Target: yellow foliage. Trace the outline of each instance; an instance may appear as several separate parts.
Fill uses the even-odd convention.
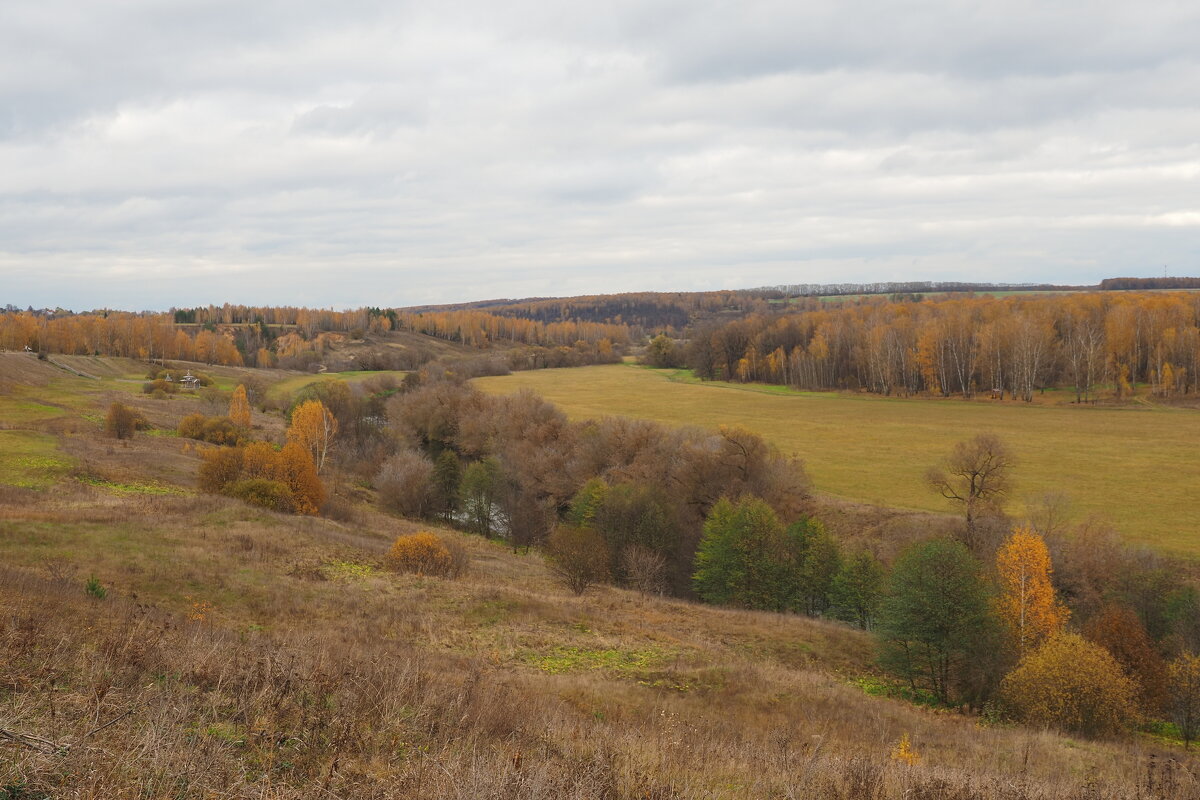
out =
[[[1057,600],[1051,580],[1052,567],[1048,550],[1042,537],[1029,528],[1017,528],[997,553],[996,560],[1000,592],[997,602],[998,614],[1009,630],[1019,652],[1023,654],[1036,647],[1052,635],[1062,630],[1069,615],[1069,610]]]
[[[919,754],[911,745],[909,734],[905,732],[894,749],[890,752],[892,760],[900,762],[910,766],[915,765],[920,762],[921,758]]]
[[[281,480],[281,475],[279,467],[279,454],[268,442],[256,441],[251,443],[244,447],[241,473],[239,478],[243,480],[259,478],[273,480]]]
[[[248,429],[251,425],[251,411],[246,391],[244,385],[239,384],[231,396],[228,415],[232,422],[239,427]]]
[[[287,431],[287,441],[298,443],[310,453],[318,474],[322,468],[338,429],[338,423],[333,415],[320,400],[309,400],[298,406],[293,412],[291,423]]]
[[[1093,735],[1117,733],[1127,728],[1135,721],[1137,704],[1136,686],[1124,673],[1119,663],[1102,647],[1092,643],[1075,634],[1059,633],[1021,660],[1018,666],[1002,682],[1001,697],[1018,718],[1030,724],[1055,726],[1070,731]]]
[[[326,491],[318,475],[310,453],[297,442],[291,441],[286,444],[278,454],[276,479],[291,489],[296,512],[301,514],[316,515],[326,499]]]
[[[422,575],[448,576],[454,571],[454,560],[450,551],[437,535],[427,532],[421,532],[413,534],[401,536],[396,539],[386,559],[389,568],[401,572],[411,572]]]

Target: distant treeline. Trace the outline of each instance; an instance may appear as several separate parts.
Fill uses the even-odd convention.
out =
[[[983,283],[914,281],[910,282],[886,282],[864,283],[796,284],[765,287],[753,291],[791,297],[813,297],[859,295],[983,292],[1025,292],[1074,290],[1091,287],[1065,286],[1031,283]]]
[[[457,305],[416,307],[401,310],[409,314],[443,313],[486,310],[489,314],[532,320],[547,324],[563,322],[584,322],[628,326],[631,334],[636,337],[650,332],[682,330],[698,319],[720,314],[766,313],[770,308],[770,300],[782,299],[782,295],[774,289],[702,292],[648,292],[557,298],[531,298],[519,300],[491,300]]]
[[[651,350],[659,364],[683,361],[702,378],[783,384],[805,389],[862,389],[886,395],[926,393],[967,396],[989,391],[1029,400],[1042,387],[1073,387],[1078,401],[1094,400],[1101,385],[1112,386],[1119,398],[1141,382],[1163,396],[1200,392],[1200,294],[1182,292],[1121,294],[1093,292],[1003,297],[946,295],[919,302],[890,302],[882,298],[851,304],[837,304],[797,314],[753,316],[695,333],[683,353],[659,350],[669,342],[657,339]]]
[[[1100,290],[1167,290],[1200,289],[1200,278],[1196,277],[1131,278],[1124,277],[1106,279],[1102,280],[1099,285]]]
[[[390,309],[367,308],[345,311],[283,307],[253,307],[228,304],[160,312],[129,312],[11,311],[0,314],[0,349],[81,355],[99,355],[150,360],[181,360],[240,366],[306,368],[321,359],[329,348],[339,340],[395,330],[407,330],[481,349],[497,344],[526,346],[536,356],[535,363],[571,362],[582,359],[610,360],[629,340],[629,329],[622,325],[581,322],[549,323],[495,315],[480,311],[400,313]],[[411,362],[382,364],[377,368],[412,369],[434,357],[432,353],[414,353]]]

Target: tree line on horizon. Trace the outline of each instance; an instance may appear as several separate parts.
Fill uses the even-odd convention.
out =
[[[359,339],[368,334],[405,330],[482,350],[497,346],[527,350],[511,362],[510,369],[615,361],[630,341],[629,329],[624,325],[583,322],[540,322],[474,311],[399,313],[389,309],[368,308],[342,312],[308,309],[226,306],[157,313],[103,311],[88,313],[56,312],[8,312],[0,314],[0,350],[22,351],[26,347],[40,354],[97,355],[153,361],[192,361],[229,366],[308,368],[319,362],[336,340]],[[370,369],[414,369],[437,357],[433,351],[414,348],[412,353],[389,354],[393,358],[357,366]]]
[[[1148,293],[1093,292],[1057,295],[960,297],[952,295],[920,302],[887,299],[831,306],[785,315],[755,315],[694,333],[683,347],[661,336],[651,343],[646,360],[655,366],[688,366],[704,379],[780,384],[810,390],[862,390],[885,395],[926,394],[971,397],[984,392],[1030,401],[1041,388],[1072,388],[1077,402],[1095,401],[1102,386],[1111,386],[1117,398],[1129,395],[1137,385],[1149,385],[1158,396],[1191,395],[1200,390],[1200,294],[1184,292]]]

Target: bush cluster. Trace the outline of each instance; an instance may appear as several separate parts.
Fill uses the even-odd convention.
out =
[[[224,446],[235,446],[243,442],[244,434],[244,429],[240,428],[227,416],[207,416],[198,412],[185,416],[180,422],[178,428],[178,436]]]
[[[318,475],[310,454],[299,444],[292,442],[277,451],[265,442],[253,442],[247,446],[214,448],[203,453],[199,473],[200,488],[205,492],[233,496],[272,510],[316,515],[326,499],[326,491]]]

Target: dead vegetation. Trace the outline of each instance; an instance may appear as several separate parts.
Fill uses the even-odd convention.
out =
[[[579,599],[562,590],[537,557],[517,555],[476,537],[444,531],[468,550],[472,570],[457,581],[381,571],[389,540],[382,530],[340,524],[261,512],[225,498],[205,496],[116,497],[83,488],[70,496],[4,495],[7,517],[0,525],[0,730],[0,785],[14,797],[351,797],[640,798],[644,797],[1045,798],[1197,797],[1192,766],[1141,741],[1081,742],[1019,729],[979,726],[976,719],[868,696],[853,681],[870,673],[871,649],[867,638],[839,625],[771,614],[715,609],[603,587]],[[921,760],[911,767],[889,756],[905,733]],[[93,572],[110,591],[103,601],[87,596],[83,580]],[[33,499],[17,514],[9,503]]]

